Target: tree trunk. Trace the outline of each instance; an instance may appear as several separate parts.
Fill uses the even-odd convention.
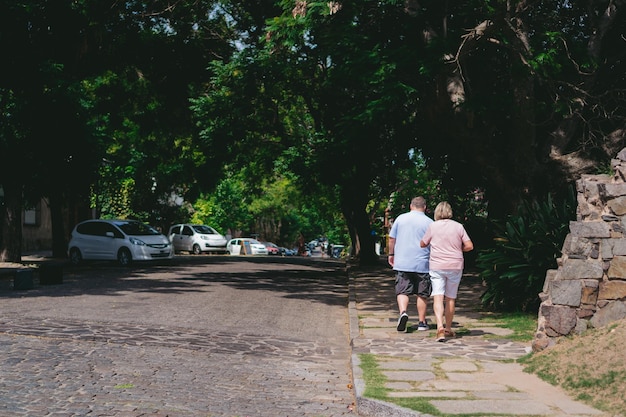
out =
[[[4,204],[0,210],[1,221],[4,222],[0,228],[2,235],[0,241],[0,262],[13,262],[17,263],[21,262],[22,230],[22,219],[23,197],[21,184],[3,181],[4,199]]]
[[[367,192],[364,198],[357,190],[359,186],[351,186],[343,187],[342,199],[342,210],[348,226],[352,242],[351,256],[357,260],[362,265],[371,265],[377,263],[379,259],[375,252],[375,242],[371,233],[371,227],[366,209],[366,203],[361,203],[367,200]]]
[[[67,245],[66,231],[63,213],[63,205],[62,203],[63,199],[56,195],[54,195],[49,197],[49,206],[51,214],[52,232],[52,256],[55,258],[62,258],[66,257]]]

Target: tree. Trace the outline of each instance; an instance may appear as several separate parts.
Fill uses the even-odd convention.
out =
[[[3,187],[5,202],[2,212],[2,238],[0,242],[0,259],[14,261],[21,260],[21,213],[25,203],[30,204],[46,196],[53,218],[55,236],[53,250],[56,257],[65,252],[65,232],[62,221],[60,204],[67,193],[84,191],[93,177],[92,163],[96,145],[84,123],[81,87],[81,44],[87,25],[78,8],[68,3],[51,3],[38,1],[18,2],[2,1],[0,5],[0,39],[6,47],[0,89],[4,128],[1,133],[0,145],[4,159],[0,173],[0,183]],[[16,167],[30,167],[15,175]]]
[[[562,194],[566,183],[576,179],[583,173],[595,172],[599,164],[606,164],[624,144],[624,41],[622,33],[626,17],[622,4],[613,1],[589,2],[530,1],[504,2],[467,1],[463,2],[444,2],[438,10],[427,8],[420,10],[430,22],[431,42],[439,52],[444,66],[433,73],[430,95],[420,102],[429,107],[428,117],[418,120],[424,139],[421,148],[430,161],[432,169],[445,164],[449,174],[444,178],[444,187],[452,191],[472,184],[485,189],[491,218],[504,218],[515,211],[525,198],[539,198],[550,192]]]
[[[161,217],[167,213],[167,199],[176,191],[193,186],[194,180],[187,173],[198,174],[199,158],[188,145],[192,127],[187,100],[191,91],[206,78],[206,64],[212,57],[230,54],[229,36],[223,36],[223,16],[211,19],[215,1],[152,2],[148,4],[132,1],[108,5],[94,1],[54,2],[31,0],[17,3],[4,1],[0,2],[0,40],[7,46],[4,63],[5,75],[0,82],[0,91],[3,117],[8,122],[0,140],[3,157],[20,158],[18,165],[35,167],[19,176],[12,175],[7,167],[15,164],[2,164],[0,183],[4,188],[2,259],[19,260],[21,250],[20,220],[23,203],[46,197],[53,214],[53,256],[64,256],[68,229],[62,224],[63,202],[87,200],[91,186],[98,195],[94,196],[95,206],[109,216],[126,214],[153,222],[167,223]],[[125,207],[121,209],[113,203],[121,189],[126,191]],[[70,216],[70,221],[78,221],[90,214],[86,211]]]
[[[415,98],[415,90],[407,85],[417,51],[413,38],[406,40],[406,33],[412,31],[412,19],[392,2],[373,2],[313,3],[297,2],[295,9],[285,1],[282,14],[269,20],[264,44],[244,49],[231,63],[219,65],[209,91],[195,102],[195,110],[208,148],[242,162],[254,161],[260,167],[266,166],[278,155],[289,153],[290,169],[301,179],[304,190],[338,189],[338,204],[348,224],[354,255],[364,262],[376,261],[370,218],[366,210],[371,199],[381,195],[389,195],[395,169],[409,163],[407,150],[416,138],[405,126],[414,115],[410,104]]]

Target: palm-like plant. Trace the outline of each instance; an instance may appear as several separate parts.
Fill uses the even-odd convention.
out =
[[[536,312],[540,303],[538,296],[542,289],[547,270],[555,268],[557,259],[560,255],[563,242],[569,230],[569,221],[575,218],[576,202],[574,191],[571,188],[566,197],[557,203],[550,194],[545,201],[524,202],[516,215],[512,215],[503,223],[493,222],[496,231],[493,246],[480,252],[477,258],[477,266],[481,270],[480,275],[487,287],[481,298],[483,306],[494,310]]]

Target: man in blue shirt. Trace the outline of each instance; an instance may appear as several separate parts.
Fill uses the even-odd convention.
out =
[[[402,214],[396,218],[392,226],[389,237],[389,243],[388,262],[396,272],[395,287],[396,297],[400,315],[398,320],[397,331],[405,331],[408,320],[407,310],[411,295],[417,295],[417,309],[419,318],[418,329],[422,331],[429,329],[426,318],[427,302],[431,291],[429,271],[429,259],[430,247],[420,248],[420,241],[433,220],[425,215],[426,203],[424,197],[414,197],[411,202],[409,212]]]

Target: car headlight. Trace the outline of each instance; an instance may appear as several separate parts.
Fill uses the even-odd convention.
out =
[[[200,236],[202,240],[209,240],[209,237],[205,235],[202,235]]]
[[[132,237],[130,237],[129,240],[131,244],[141,246],[145,246],[146,244],[142,240]]]

